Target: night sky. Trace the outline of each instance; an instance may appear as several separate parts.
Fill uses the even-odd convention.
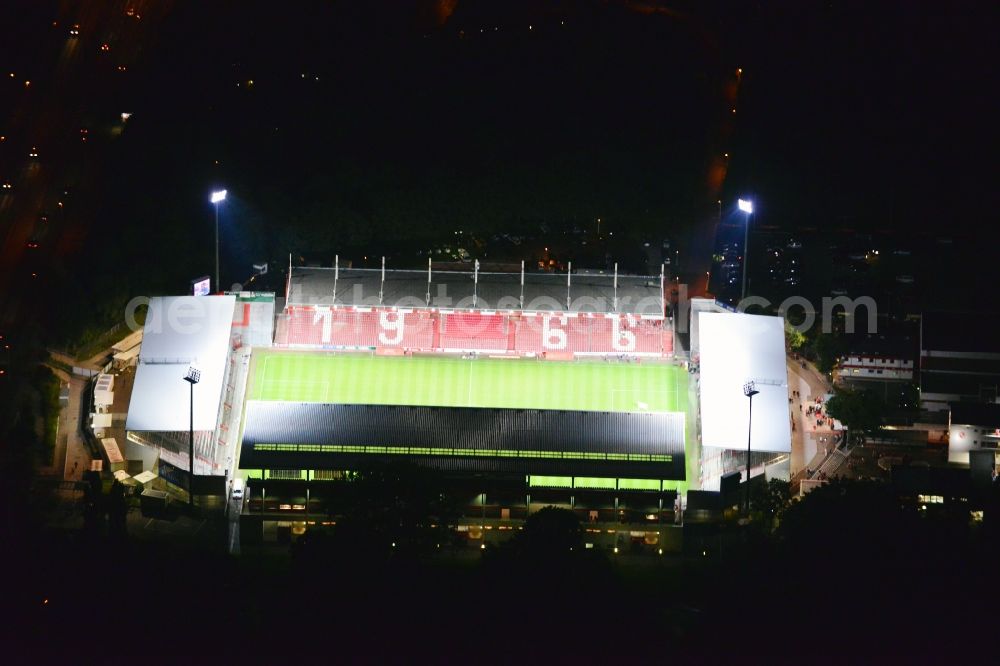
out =
[[[743,43],[756,74],[745,88],[746,117],[740,131],[741,157],[730,176],[758,192],[762,205],[777,223],[796,224],[814,220],[862,228],[917,229],[971,232],[981,224],[984,211],[978,196],[988,189],[987,114],[989,110],[992,52],[986,26],[997,18],[986,3],[806,3],[774,3],[751,20]]]
[[[328,264],[334,253],[353,257],[429,246],[458,229],[484,237],[499,233],[545,234],[597,224],[635,243],[671,238],[683,249],[691,274],[708,269],[719,199],[727,221],[740,194],[756,201],[755,223],[762,227],[873,230],[980,237],[994,215],[990,206],[991,34],[997,13],[988,3],[838,2],[379,2],[299,2],[138,3],[142,22],[123,19],[118,4],[21,3],[21,22],[2,27],[14,71],[1,162],[5,174],[19,174],[26,149],[42,136],[49,181],[41,209],[54,206],[54,190],[70,184],[76,198],[63,230],[50,233],[56,255],[45,273],[55,288],[79,289],[79,298],[94,306],[93,293],[175,293],[193,276],[211,272],[211,218],[206,192],[224,185],[231,193],[223,212],[223,265],[231,280],[244,279],[251,263],[295,255]],[[91,128],[87,153],[62,151],[60,133],[44,130],[54,107],[64,114],[64,135]],[[67,25],[83,22],[76,59],[68,58]],[[116,271],[83,270],[84,261],[99,252]],[[123,134],[105,140],[122,110],[133,113]],[[3,212],[27,220],[40,206]],[[18,85],[26,75],[36,79],[30,96]]]

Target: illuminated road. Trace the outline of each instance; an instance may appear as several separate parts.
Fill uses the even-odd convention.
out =
[[[814,421],[805,415],[805,410],[814,402],[817,397],[821,398],[832,391],[830,384],[809,363],[803,369],[800,362],[789,358],[787,362],[791,413],[795,429],[792,434],[792,446],[790,472],[793,477],[808,467],[816,469],[826,456],[826,446],[833,447],[832,432],[829,428],[816,429]],[[795,397],[791,395],[792,391],[799,391],[799,396]]]

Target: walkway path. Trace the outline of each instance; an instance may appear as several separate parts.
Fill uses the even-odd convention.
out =
[[[100,370],[100,366],[94,361],[100,359],[102,355],[82,362],[66,353],[56,350],[49,350],[50,357],[54,362],[50,367],[64,385],[68,382],[69,388],[68,403],[61,408],[58,426],[58,432],[53,461],[40,472],[56,475],[65,480],[80,481],[84,472],[90,469],[92,459],[81,432],[82,427],[88,426],[80,420],[87,418],[83,403],[86,392],[87,378],[81,375],[67,372],[56,365],[61,365],[71,368],[82,368],[96,372]],[[106,350],[102,356],[108,355]]]
[[[81,480],[83,472],[90,468],[91,457],[80,432],[81,422],[82,402],[86,387],[86,378],[70,374],[57,367],[50,367],[62,385],[69,385],[68,403],[61,407],[58,423],[57,435],[52,459],[38,469],[41,475],[58,477],[64,480]],[[62,357],[59,362],[66,362]]]
[[[832,384],[810,363],[788,358],[786,362],[788,373],[789,396],[793,401],[789,404],[794,429],[792,436],[792,449],[790,471],[793,478],[800,472],[808,468],[816,469],[826,456],[827,447],[833,448],[833,431],[829,428],[815,429],[806,414],[808,406],[832,391]]]

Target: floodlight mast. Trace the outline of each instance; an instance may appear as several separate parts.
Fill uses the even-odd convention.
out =
[[[760,392],[756,388],[754,381],[749,381],[744,384],[743,389],[744,394],[749,400],[748,425],[748,438],[746,468],[747,475],[746,484],[746,515],[748,522],[750,517],[750,488],[751,466],[751,443],[752,421],[752,397]]]
[[[221,291],[219,261],[219,204],[226,199],[227,191],[224,189],[211,192],[210,201],[215,206],[215,288],[216,292]]]
[[[746,296],[747,264],[749,259],[748,246],[748,233],[750,222],[750,217],[753,213],[753,204],[752,200],[739,198],[738,201],[738,207],[745,215],[745,234],[743,250],[743,269],[741,293],[741,302]]]
[[[194,483],[194,449],[193,426],[193,391],[195,384],[200,382],[201,371],[191,364],[188,369],[187,373],[183,379],[189,383],[190,388],[189,443],[189,494],[188,501],[189,507],[193,509]]]

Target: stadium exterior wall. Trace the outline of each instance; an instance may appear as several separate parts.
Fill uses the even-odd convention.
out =
[[[671,462],[639,463],[608,461],[561,460],[521,458],[489,458],[485,457],[356,454],[333,454],[309,452],[264,452],[244,447],[240,462],[240,469],[284,469],[295,470],[318,469],[349,470],[376,469],[392,461],[406,460],[412,463],[445,471],[475,474],[498,474],[645,479],[684,481],[684,456],[675,456]]]

